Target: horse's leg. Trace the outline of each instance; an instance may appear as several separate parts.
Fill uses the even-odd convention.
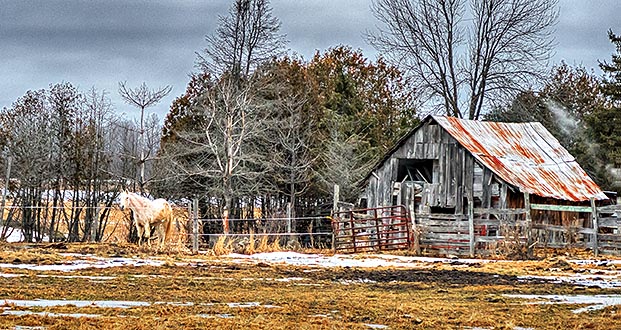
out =
[[[149,247],[151,247],[150,236],[150,231],[151,231],[150,227],[150,223],[149,221],[145,221],[144,228],[145,238]]]
[[[160,247],[163,247],[166,237],[166,222],[168,220],[165,220],[165,221],[160,223],[158,226],[158,231],[159,241]]]
[[[137,222],[136,221],[136,226],[138,238],[138,245],[141,246],[143,233],[144,232],[143,228],[144,227]]]

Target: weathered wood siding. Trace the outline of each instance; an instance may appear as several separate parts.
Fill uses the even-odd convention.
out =
[[[476,251],[492,251],[534,241],[540,246],[596,246],[600,240],[604,250],[621,249],[621,220],[609,215],[604,218],[606,225],[599,228],[591,213],[577,209],[565,208],[561,206],[590,206],[590,202],[572,202],[531,195],[527,206],[523,192],[498,177],[487,167],[483,166],[443,128],[431,120],[419,127],[377,167],[369,177],[366,184],[367,207],[374,208],[401,204],[413,212],[416,239],[418,248],[433,253],[470,254]],[[537,204],[559,206],[545,209],[529,207]],[[424,174],[410,174],[411,169],[428,171]],[[404,180],[409,176],[416,177],[415,181]],[[404,162],[400,172],[400,160],[409,160]]]
[[[437,124],[428,123],[423,125],[384,161],[372,174],[366,185],[367,207],[376,207],[393,205],[393,194],[397,175],[399,159],[434,160],[432,182],[424,186],[425,203],[430,207],[455,208],[455,214],[463,214],[468,198],[477,197],[482,200],[483,207],[489,207],[491,198],[489,186],[495,182],[492,178],[492,172],[475,165],[474,157],[468,152],[451,136]]]

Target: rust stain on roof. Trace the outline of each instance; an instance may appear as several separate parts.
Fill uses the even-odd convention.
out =
[[[584,201],[593,198],[599,200],[608,198],[599,187],[586,173],[579,165],[574,158],[543,125],[537,122],[531,123],[506,123],[465,120],[452,117],[433,116],[434,120],[452,136],[478,160],[506,182],[518,187],[521,191],[545,197],[574,201]]]

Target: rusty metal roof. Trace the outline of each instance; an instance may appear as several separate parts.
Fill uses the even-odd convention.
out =
[[[584,201],[593,198],[599,200],[608,198],[599,187],[586,173],[580,166],[575,159],[541,123],[536,122],[526,123],[507,123],[464,120],[453,117],[432,116],[432,118],[476,158],[480,163],[488,168],[506,182],[519,188],[521,192],[526,192],[544,197],[573,201]]]

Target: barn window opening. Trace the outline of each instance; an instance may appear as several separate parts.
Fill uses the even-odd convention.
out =
[[[434,160],[430,159],[399,159],[397,173],[397,182],[410,181],[417,181],[429,183],[433,183],[433,170]]]
[[[430,213],[435,214],[455,214],[455,207],[430,207]]]

